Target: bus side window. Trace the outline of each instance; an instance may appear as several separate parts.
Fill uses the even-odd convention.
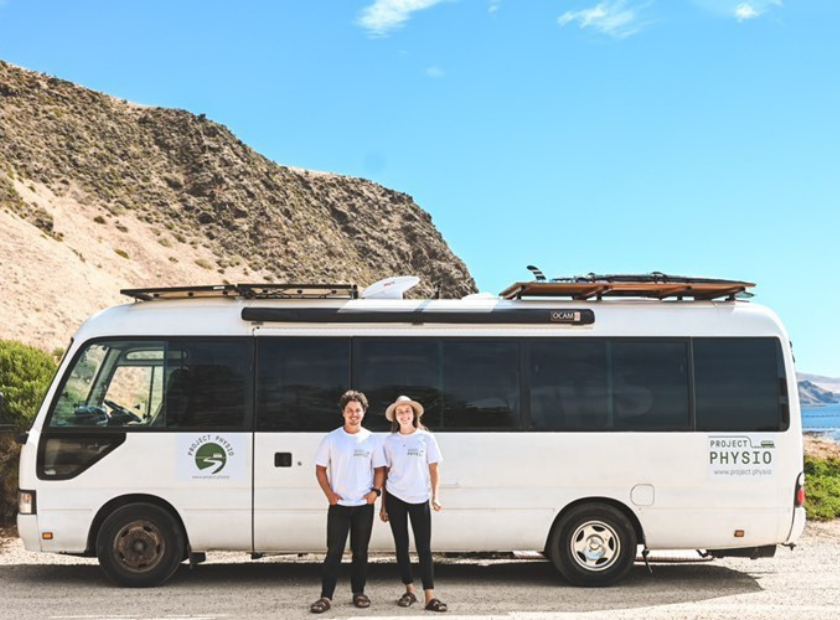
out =
[[[316,337],[262,337],[257,339],[257,386],[256,390],[257,430],[269,432],[328,432],[341,425],[342,420],[338,407],[339,397],[350,387],[350,338]]]
[[[166,374],[165,398],[162,410],[163,422],[155,424],[174,429],[216,429],[245,430],[249,425],[251,405],[252,365],[251,343],[249,339],[209,339],[195,339],[173,340],[168,342],[165,362]]]
[[[606,341],[598,339],[564,339],[551,340],[529,340],[529,354],[530,406],[531,422],[533,430],[558,431],[584,431],[607,430],[609,408],[608,391]]]
[[[773,338],[697,338],[693,340],[695,381],[697,431],[725,431],[785,431],[789,425],[784,365],[779,363],[782,354],[780,341]]]
[[[611,343],[612,373],[614,412],[614,427],[620,430],[688,430],[690,422],[689,403],[688,356],[686,342],[663,340],[626,341],[616,340]]]
[[[443,428],[448,430],[517,429],[521,426],[520,411],[519,341],[444,340],[442,360],[444,394]]]

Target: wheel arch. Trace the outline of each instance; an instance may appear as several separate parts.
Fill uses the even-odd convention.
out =
[[[618,510],[627,517],[634,529],[638,543],[645,545],[644,531],[638,517],[632,509],[624,503],[615,499],[607,497],[585,497],[574,501],[566,505],[555,517],[546,535],[543,551],[547,557],[549,553],[549,542],[552,533],[558,524],[569,511],[579,506],[587,504],[606,504]]]
[[[96,541],[102,525],[109,515],[119,508],[136,503],[142,503],[154,505],[169,512],[179,525],[183,534],[185,546],[184,551],[185,558],[189,548],[189,537],[182,517],[172,504],[158,496],[145,494],[129,494],[113,498],[103,505],[98,511],[93,520],[88,534],[86,556],[96,557]]]

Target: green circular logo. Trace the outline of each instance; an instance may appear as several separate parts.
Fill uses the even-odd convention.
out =
[[[206,443],[199,448],[195,455],[195,461],[197,466],[201,471],[212,467],[216,467],[210,474],[217,474],[226,466],[227,457],[224,449],[219,445],[215,443]]]

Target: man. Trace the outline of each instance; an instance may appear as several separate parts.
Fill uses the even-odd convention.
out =
[[[354,606],[368,609],[371,600],[364,593],[367,576],[368,550],[374,518],[374,503],[381,494],[384,483],[386,461],[380,439],[361,426],[369,403],[363,393],[351,390],[344,393],[339,402],[345,425],[328,434],[322,441],[316,454],[316,478],[329,502],[327,529],[327,555],[322,568],[322,585],[321,598],[310,606],[311,613],[322,613],[330,609],[348,533],[352,552],[351,586]]]

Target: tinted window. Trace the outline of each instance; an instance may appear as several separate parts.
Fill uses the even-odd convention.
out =
[[[529,348],[530,415],[533,428],[539,430],[686,430],[690,425],[687,347],[684,342],[577,339],[531,341]]]
[[[705,431],[769,431],[786,430],[788,423],[785,415],[786,399],[784,393],[784,376],[779,341],[769,338],[733,338],[729,339],[694,339],[695,388],[697,429]]]
[[[611,346],[611,378],[613,397],[613,428],[620,430],[688,430],[690,425],[687,343],[683,342],[663,341],[612,341]]]
[[[349,352],[350,341],[346,338],[262,338],[258,343],[257,417],[259,430],[295,432],[325,432],[335,429],[343,423],[338,404],[340,396],[350,387]]]
[[[440,341],[436,339],[377,339],[354,339],[354,388],[366,394],[370,406],[363,425],[372,430],[384,430],[390,427],[384,416],[385,409],[400,395],[407,395],[424,405],[424,423],[434,430],[440,428],[442,416]]]
[[[520,422],[519,342],[508,340],[484,341],[468,341],[444,340],[442,344],[443,392],[443,418],[441,428],[452,430],[471,430],[517,428]]]
[[[170,428],[195,429],[209,428],[228,429],[248,429],[248,414],[251,402],[252,355],[251,342],[247,340],[226,341],[174,340],[167,344],[164,419],[154,423]]]
[[[538,430],[594,430],[606,428],[609,421],[610,405],[607,376],[607,346],[605,341],[564,339],[557,340],[531,341],[529,361],[530,378],[530,410],[532,426]]]
[[[77,358],[58,395],[50,422],[50,427],[117,427],[136,430],[148,428],[197,429],[246,429],[249,425],[251,370],[251,346],[248,340],[107,341],[88,345]]]

